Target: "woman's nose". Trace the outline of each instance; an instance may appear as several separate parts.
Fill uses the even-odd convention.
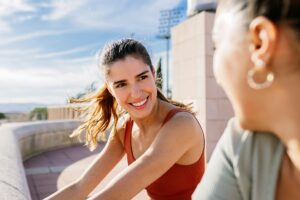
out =
[[[132,86],[131,95],[132,97],[137,98],[135,97],[140,97],[141,92],[141,88],[136,84]]]

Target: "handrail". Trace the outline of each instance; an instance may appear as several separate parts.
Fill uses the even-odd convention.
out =
[[[0,200],[31,200],[31,198],[25,172],[23,165],[23,161],[33,156],[46,151],[47,151],[80,143],[77,138],[69,138],[69,136],[75,128],[79,125],[79,121],[73,120],[61,120],[59,121],[39,121],[35,122],[9,123],[0,125]]]

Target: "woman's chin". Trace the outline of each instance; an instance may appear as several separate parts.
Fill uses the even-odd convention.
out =
[[[237,117],[238,119],[239,125],[241,129],[246,130],[254,131],[255,130],[260,130],[260,128],[256,122],[255,121],[248,118],[242,117]]]
[[[150,109],[146,108],[142,109],[130,109],[130,113],[129,111],[130,116],[137,119],[141,119],[145,118],[149,116],[151,112]]]

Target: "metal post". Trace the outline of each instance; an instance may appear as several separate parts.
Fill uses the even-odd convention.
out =
[[[159,34],[157,37],[161,39],[166,39],[166,86],[166,96],[169,98],[171,98],[172,94],[172,92],[169,86],[169,76],[170,72],[169,68],[169,58],[170,40],[171,36],[170,32],[170,28],[177,24],[182,20],[183,16],[182,11],[184,10],[181,8],[174,8],[176,9],[167,10],[163,10],[159,13],[161,14],[160,19]]]
[[[170,41],[170,37],[169,37],[167,38],[166,39],[167,43],[166,52],[166,56],[167,54],[166,59],[166,83],[167,97],[170,98],[171,98],[171,91],[169,87],[169,72],[170,74],[169,67],[169,53]]]

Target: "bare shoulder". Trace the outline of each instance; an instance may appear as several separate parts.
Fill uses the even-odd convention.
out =
[[[188,112],[177,112],[166,124],[166,125],[169,124],[169,128],[173,129],[182,128],[186,130],[185,132],[189,132],[188,131],[190,132],[186,134],[191,134],[202,135],[202,129],[200,124],[197,119],[192,113]]]
[[[166,135],[166,137],[170,137],[174,138],[174,136],[176,140],[181,139],[185,141],[189,141],[192,143],[202,141],[204,140],[204,135],[200,124],[196,118],[192,113],[188,112],[178,112],[163,126],[162,130],[161,130],[163,135]]]
[[[129,115],[125,115],[121,117],[120,117],[118,121],[116,129],[114,133],[110,133],[112,134],[111,140],[112,139],[114,138],[119,140],[122,144],[124,147],[124,141],[125,133],[126,123],[130,120]]]
[[[196,118],[191,113],[187,112],[178,112],[168,121],[166,122],[160,130],[153,144],[151,152],[154,158],[170,159],[173,158],[177,164],[187,165],[192,164],[199,160],[203,152],[205,143],[204,139],[204,135],[200,125]]]

